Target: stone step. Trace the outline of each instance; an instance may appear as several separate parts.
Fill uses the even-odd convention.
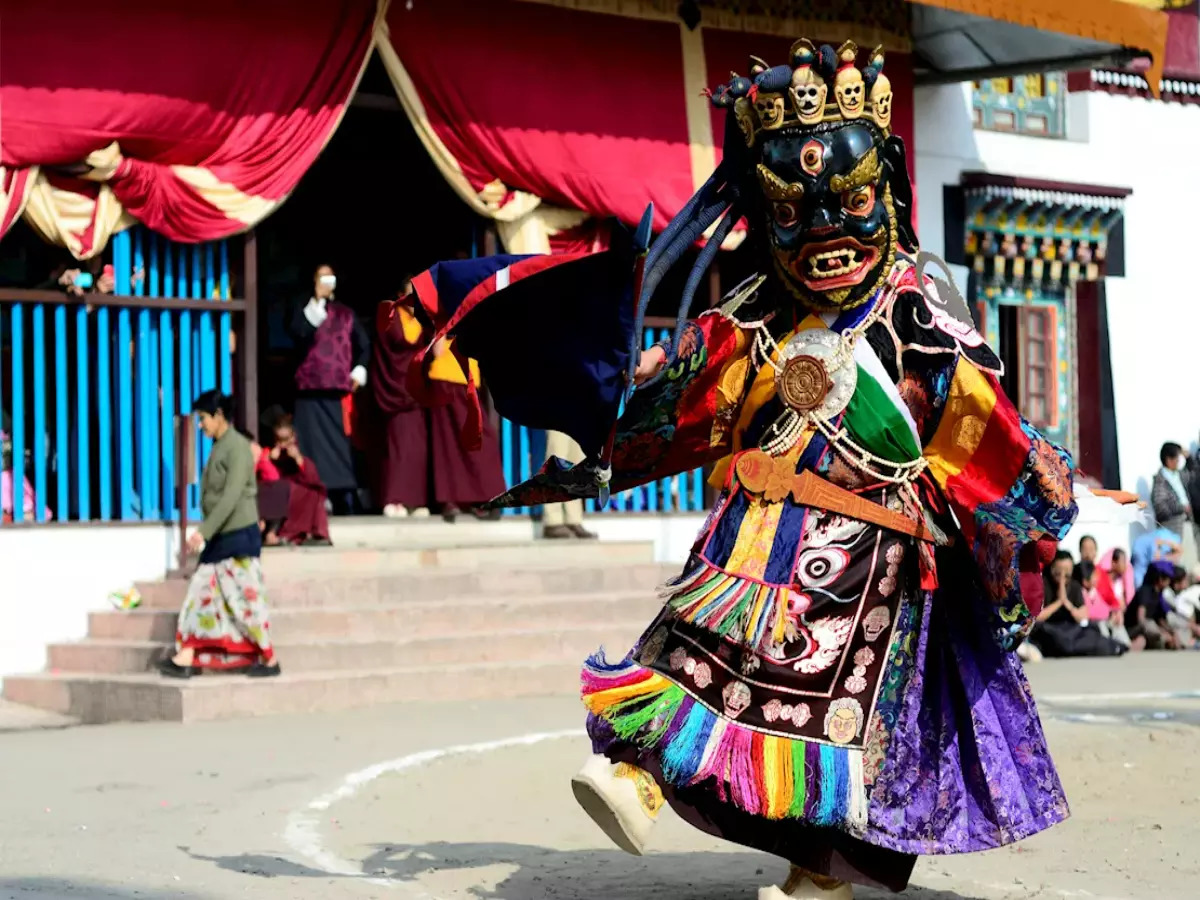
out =
[[[119,721],[192,721],[343,709],[398,702],[491,699],[530,696],[570,696],[579,693],[579,663],[526,661],[518,663],[500,663],[361,671],[289,673],[270,679],[251,679],[236,675],[195,678],[187,681],[172,681],[153,674],[127,675],[97,675],[58,673],[7,677],[4,682],[4,697],[10,701],[68,715],[90,724]]]
[[[553,567],[425,570],[387,574],[366,574],[356,567],[345,569],[346,574],[300,577],[291,572],[265,575],[268,599],[272,609],[327,607],[351,604],[355,606],[416,602],[479,603],[483,599],[593,593],[652,592],[658,585],[678,574],[680,566],[643,561]],[[143,609],[179,609],[187,590],[187,581],[181,578],[162,582],[139,584]]]
[[[604,644],[615,654],[623,655],[648,623],[648,618],[630,622],[608,622],[561,630],[540,629],[508,632],[467,632],[446,636],[407,639],[276,641],[276,652],[288,672],[331,672],[351,670],[382,670],[406,667],[450,666],[478,663],[512,663],[534,659],[546,662],[580,662]],[[168,651],[169,645],[160,642],[89,639],[80,642],[52,645],[47,649],[50,672],[93,674],[135,674],[152,670],[155,663]]]
[[[662,603],[650,589],[625,593],[585,594],[523,598],[488,598],[485,603],[472,598],[357,606],[358,597],[349,593],[341,607],[286,606],[275,609],[276,594],[272,594],[271,627],[276,641],[397,639],[440,636],[460,632],[507,632],[534,629],[553,630],[575,628],[599,622],[649,621]],[[175,609],[140,608],[131,612],[106,611],[90,614],[88,637],[102,640],[172,642],[178,617]]]
[[[495,521],[479,521],[465,514],[452,523],[444,522],[439,516],[420,519],[391,520],[380,516],[334,517],[330,519],[330,536],[336,548],[440,547],[503,543],[533,543],[539,530],[536,523],[524,516],[505,516]]]
[[[569,540],[507,543],[461,544],[434,547],[399,544],[387,547],[369,546],[365,547],[287,548],[267,550],[263,556],[263,568],[266,578],[334,574],[353,569],[359,574],[392,574],[432,568],[473,569],[544,567],[583,565],[616,565],[654,562],[654,545],[648,542],[600,541]]]

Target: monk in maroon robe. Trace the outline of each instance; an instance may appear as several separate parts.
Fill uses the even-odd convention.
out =
[[[434,348],[434,359],[429,369],[434,405],[429,409],[434,491],[434,496],[441,509],[443,517],[451,521],[461,511],[477,512],[476,507],[507,490],[500,450],[499,438],[489,416],[484,414],[482,424],[482,444],[479,450],[470,451],[463,448],[460,437],[469,414],[471,401],[466,384],[466,378],[448,346]],[[475,362],[470,360],[471,376],[479,388],[479,376]]]
[[[407,288],[398,300],[381,303],[377,316],[377,337],[373,353],[371,382],[385,431],[384,456],[379,462],[380,497],[387,515],[402,516],[411,511],[420,514],[437,504],[444,518],[453,519],[460,511],[472,509],[506,490],[496,430],[485,417],[482,448],[476,452],[463,450],[459,436],[471,405],[464,373],[445,343],[435,347],[428,357],[424,374],[428,386],[424,409],[407,388],[406,380],[412,359],[430,338],[414,315],[411,288]],[[471,362],[471,377],[479,384],[478,368]]]
[[[398,301],[384,301],[379,306],[376,319],[376,339],[373,346],[369,381],[382,428],[381,453],[374,462],[377,499],[387,517],[427,516],[430,503],[429,441],[428,412],[409,391],[406,378],[410,364],[428,336],[413,313],[411,286],[407,284]]]

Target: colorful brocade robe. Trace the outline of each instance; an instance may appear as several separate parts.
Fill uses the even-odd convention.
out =
[[[681,576],[665,587],[665,607],[627,658],[616,664],[594,656],[583,671],[583,697],[599,730],[655,756],[665,779],[678,786],[712,783],[721,799],[765,819],[800,819],[905,852],[952,852],[1000,845],[1066,817],[1066,808],[1019,665],[1010,652],[1031,628],[1043,598],[1022,595],[1020,573],[1037,569],[1074,520],[1071,459],[1024,421],[999,386],[1000,362],[973,329],[950,317],[919,290],[912,265],[902,259],[871,304],[837,316],[750,320],[754,297],[708,313],[686,326],[679,356],[660,380],[635,393],[618,426],[613,462],[615,491],[709,463],[720,494]],[[766,463],[759,445],[784,410],[771,368],[753,346],[782,347],[794,332],[816,327],[843,333],[865,324],[853,350],[858,382],[848,406],[830,426],[879,459],[927,464],[915,485],[939,545],[797,500],[790,486],[805,471],[884,509],[905,510],[897,485],[869,477],[819,429],[805,428],[795,445]],[[930,787],[929,814],[913,812],[921,765],[943,772],[947,764],[921,743],[920,730],[946,732],[957,746],[978,739],[978,764],[955,761],[962,811],[987,803],[996,783],[1026,777],[1009,810],[1000,803],[971,825],[984,836],[960,837],[935,808],[954,792]],[[975,720],[972,703],[991,689],[1004,690],[1004,711],[995,725]],[[1025,775],[1013,770],[1015,757],[990,759],[995,733],[1008,733],[1028,757]],[[922,669],[936,639],[957,646],[935,649],[951,660],[937,689]],[[1000,677],[967,673],[971,657],[987,658]],[[946,709],[938,711],[921,691],[942,690]],[[949,624],[932,622],[933,600]],[[915,726],[921,714],[940,724]]]

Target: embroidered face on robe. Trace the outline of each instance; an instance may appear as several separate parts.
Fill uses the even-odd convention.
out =
[[[811,310],[851,309],[871,297],[894,263],[897,222],[882,152],[882,137],[871,123],[854,121],[826,129],[782,134],[764,142],[756,174],[762,193],[775,270],[793,295]]]

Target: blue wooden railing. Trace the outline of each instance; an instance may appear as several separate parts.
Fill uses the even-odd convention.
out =
[[[706,509],[704,472],[698,470],[655,481],[634,489],[613,495],[603,508],[599,508],[595,501],[587,501],[587,512],[700,512]],[[545,458],[545,434],[501,420],[502,458],[506,480],[510,486],[527,479],[540,468]],[[658,341],[670,339],[671,333],[667,328],[647,327],[643,335],[644,347],[648,349]],[[528,515],[536,510],[522,507],[505,511],[511,515]]]
[[[233,392],[232,314],[247,308],[244,301],[231,299],[230,249],[227,242],[198,245],[175,244],[141,227],[116,235],[110,248],[116,287],[112,296],[73,297],[57,292],[8,292],[0,295],[0,400],[9,414],[14,522],[27,521],[21,497],[28,477],[36,497],[32,521],[174,521],[178,519],[176,416],[188,414],[195,396],[211,387]],[[705,509],[705,481],[700,470],[661,480],[615,496],[600,511],[589,501],[589,512],[697,512]],[[501,434],[503,468],[510,487],[531,476],[545,461],[545,435],[504,421]],[[199,518],[199,487],[193,478],[186,490],[187,519]],[[210,453],[210,441],[193,440],[195,473],[200,472]],[[650,327],[644,334],[646,348],[669,335],[666,328]],[[531,508],[510,511],[510,515],[530,514]]]
[[[0,341],[10,365],[0,365],[0,394],[10,418],[11,461],[14,490],[13,522],[25,521],[21,487],[28,476],[36,496],[32,520],[167,521],[177,519],[176,496],[175,415],[188,413],[194,396],[213,386],[232,391],[231,315],[230,286],[228,244],[178,245],[142,228],[118,233],[111,245],[114,293],[80,298],[40,291],[27,303],[17,291],[0,304]],[[188,490],[189,519],[199,515],[198,484]],[[206,459],[210,447],[198,440],[196,472]],[[52,321],[52,340],[47,340],[47,310]]]

